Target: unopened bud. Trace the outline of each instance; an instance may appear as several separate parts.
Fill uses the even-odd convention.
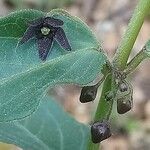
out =
[[[132,106],[132,96],[130,97],[126,96],[128,97],[123,97],[117,100],[117,111],[119,114],[123,114],[131,110]]]
[[[94,123],[91,127],[91,132],[92,142],[95,143],[99,143],[104,140],[110,137],[111,135],[110,127],[109,126],[107,122],[98,122]]]
[[[82,88],[80,98],[80,102],[83,103],[89,102],[94,100],[96,98],[98,86],[86,86]]]

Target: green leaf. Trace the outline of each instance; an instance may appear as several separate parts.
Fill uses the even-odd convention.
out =
[[[0,78],[4,78],[17,74],[18,72],[20,73],[25,70],[29,69],[38,64],[42,61],[39,59],[38,52],[37,44],[35,40],[36,39],[33,39],[26,43],[21,46],[18,46],[18,43],[27,28],[27,23],[32,20],[36,19],[45,15],[44,13],[34,10],[21,10],[23,11],[19,11],[12,13],[6,17],[0,19],[0,65],[1,63],[0,72]],[[87,50],[94,49],[98,50],[100,45],[99,44],[92,32],[87,26],[86,24],[76,17],[74,17],[70,15],[65,11],[57,9],[54,9],[48,14],[46,15],[51,16],[64,20],[64,24],[63,28],[70,42],[71,48],[72,46],[72,51],[87,49]],[[50,54],[49,55],[48,59],[50,60],[57,57],[67,54],[70,52],[67,52],[58,45],[56,41],[55,40]],[[101,55],[103,55],[102,52]]]
[[[87,145],[89,133],[89,128],[82,124],[76,121],[70,116],[65,112],[62,109],[54,100],[50,99],[46,97],[42,99],[42,102],[37,111],[32,115],[24,120],[18,122],[16,121],[8,123],[0,123],[0,141],[17,145],[25,150],[78,150],[85,150],[87,149]]]
[[[46,62],[42,64],[42,63],[23,72],[10,77],[6,78],[1,82],[0,87],[0,121],[6,121],[10,120],[17,119],[27,116],[36,109],[42,96],[45,95],[45,91],[49,88],[61,83],[74,83],[82,85],[86,84],[95,79],[105,61],[105,57],[98,52],[93,50],[83,50],[81,51],[77,51],[52,60]]]
[[[46,14],[40,11],[34,10],[20,10],[22,11],[17,11],[12,13],[9,15],[5,17],[0,18],[0,37],[10,37],[8,38],[12,37],[17,38],[22,37],[28,26],[28,22],[38,18],[41,17],[42,17]]]
[[[96,51],[100,48],[98,43],[91,31],[83,22],[76,18],[71,16],[64,11],[60,10],[54,10],[46,15],[51,16],[58,18],[60,17],[64,22],[64,26],[63,27],[70,42],[72,48],[72,52],[67,52],[60,47],[55,41],[53,47],[49,56],[46,62],[42,62],[38,57],[38,51],[36,42],[35,38],[26,43],[20,46],[18,46],[19,39],[23,34],[27,27],[26,26],[27,20],[32,20],[38,16],[41,17],[44,13],[32,10],[24,10],[12,14],[5,18],[0,19],[0,26],[4,26],[0,30],[0,95],[0,122],[14,120],[23,118],[29,115],[36,110],[39,104],[40,100],[46,93],[49,87],[53,87],[57,84],[66,83],[73,83],[83,85],[87,84],[95,79],[98,74],[100,73],[103,66],[106,62],[106,58],[102,51]],[[6,35],[2,33],[3,28],[6,28],[8,31]],[[20,26],[23,30],[18,30]]]
[[[100,49],[100,45],[95,36],[87,25],[78,18],[73,16],[72,16],[65,11],[61,9],[55,9],[51,11],[45,16],[51,16],[55,18],[63,20],[64,22],[63,28],[71,44],[72,49],[74,50],[90,48],[94,48],[98,50]]]

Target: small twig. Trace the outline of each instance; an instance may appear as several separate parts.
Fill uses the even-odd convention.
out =
[[[128,63],[126,69],[124,71],[125,74],[127,75],[133,72],[142,61],[148,57],[146,53],[144,51],[146,50],[146,46],[144,46],[140,52]]]

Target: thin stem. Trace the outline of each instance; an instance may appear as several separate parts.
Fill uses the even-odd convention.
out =
[[[144,52],[146,47],[144,46],[142,50],[128,63],[126,69],[124,70],[125,74],[129,74],[134,71],[137,67],[144,59],[148,58],[148,55]]]
[[[108,74],[104,83],[101,95],[98,106],[97,107],[96,114],[95,112],[94,122],[98,121],[102,120],[101,121],[105,119],[108,120],[108,116],[109,112],[108,109],[109,111],[112,105],[112,101],[108,101],[108,103],[105,98],[106,94],[107,93],[111,91],[111,85],[112,77],[110,76],[112,76],[110,73],[109,76]]]
[[[105,97],[107,92],[111,91],[112,77],[112,75],[110,74],[108,75],[107,75],[105,80],[104,83],[101,95],[97,109],[95,114],[94,121],[94,122],[99,121],[108,120],[110,113],[112,109],[113,101],[106,101]],[[96,144],[92,143],[91,138],[89,141],[89,150],[99,150],[99,144]]]
[[[126,33],[124,35],[122,41],[121,39],[120,45],[115,55],[113,63],[114,63],[114,67],[119,70],[121,70],[121,71],[125,69],[126,65],[127,62],[132,49],[136,39],[138,35],[144,21],[145,16],[150,12],[150,0],[140,0],[136,8],[128,26]]]
[[[99,82],[94,86],[98,88],[102,83],[105,79],[107,77],[103,76],[100,80],[101,81],[97,81]]]

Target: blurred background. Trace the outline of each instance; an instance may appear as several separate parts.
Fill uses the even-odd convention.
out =
[[[32,8],[40,10],[47,12],[54,8],[64,8],[71,14],[79,17],[89,25],[95,33],[98,39],[102,41],[103,47],[108,56],[110,60],[115,52],[118,44],[126,28],[133,11],[137,3],[137,0],[0,0],[0,16],[4,16],[15,10],[28,8]],[[107,140],[103,141],[101,144],[102,150],[150,150],[150,84],[150,61],[144,61],[140,66],[130,77],[134,90],[134,103],[132,111],[126,114],[122,115],[117,114],[115,110],[113,112],[111,118],[111,125],[113,136]],[[79,99],[81,88],[77,86],[70,85],[64,86],[59,86],[49,92],[56,97],[63,106],[67,112],[71,113],[77,120],[83,123],[90,123],[92,117],[93,117],[97,104],[99,96],[97,96],[97,100],[92,103],[84,104],[79,103]],[[150,16],[148,16],[145,21],[132,52],[131,58],[142,48],[145,43],[150,37]],[[0,143],[0,150],[20,150],[17,147],[10,145]]]

